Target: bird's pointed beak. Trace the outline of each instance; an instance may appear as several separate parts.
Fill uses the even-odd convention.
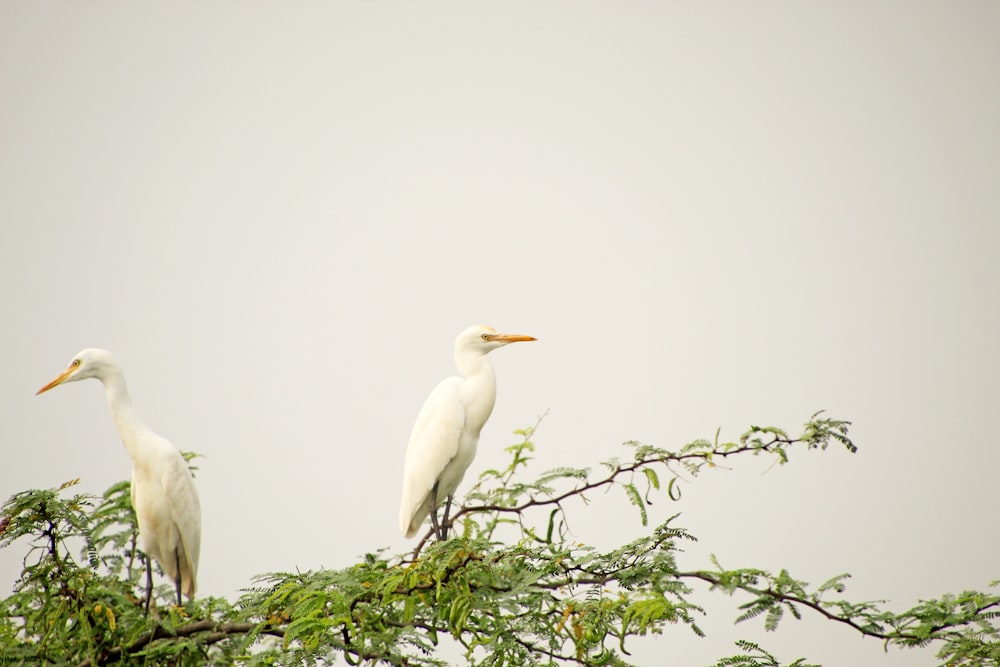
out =
[[[532,336],[517,334],[496,333],[489,336],[489,340],[505,343],[528,341],[536,341],[537,339]]]
[[[71,366],[50,382],[37,391],[35,395],[39,395],[65,382],[72,374],[76,370],[76,366]]]

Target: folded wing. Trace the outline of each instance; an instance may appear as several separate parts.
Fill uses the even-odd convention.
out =
[[[457,390],[462,378],[452,377],[441,382],[432,392],[425,402],[415,422],[408,445],[404,467],[403,488],[400,510],[400,531],[407,539],[415,535],[431,510],[431,491],[448,464],[457,454],[461,435],[465,420],[465,412]],[[442,495],[438,500],[445,500]]]

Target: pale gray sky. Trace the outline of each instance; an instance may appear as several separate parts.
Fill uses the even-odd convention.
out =
[[[889,598],[899,608],[947,591],[984,587],[997,577],[995,411],[999,370],[1000,4],[989,2],[707,3],[483,2],[5,2],[0,3],[0,301],[4,313],[0,495],[82,477],[80,489],[98,493],[130,471],[97,383],[71,384],[38,398],[33,394],[85,346],[109,347],[125,369],[136,405],[152,427],[180,447],[204,453],[198,480],[204,516],[200,592],[231,596],[260,571],[346,566],[365,551],[407,549],[396,525],[403,454],[410,427],[427,392],[452,369],[452,338],[470,323],[535,335],[539,342],[497,351],[498,403],[468,477],[502,462],[513,431],[550,412],[537,436],[539,467],[598,464],[631,438],[671,448],[721,429],[731,439],[752,422],[796,427],[817,408],[852,421],[860,452],[793,455],[793,465],[764,473],[769,461],[753,459],[686,485],[682,503],[657,502],[654,520],[682,510],[681,523],[701,539],[682,564],[702,568],[713,551],[726,566],[784,567],[814,583],[849,570],[851,599]],[[931,653],[889,651],[845,628],[810,618],[764,638],[755,625],[731,629],[731,603],[706,592],[710,638],[698,641],[680,628],[642,648],[645,664],[698,665],[733,651],[732,638],[756,637],[787,661],[802,655],[827,664],[930,665]],[[640,534],[632,508],[615,496],[598,496],[575,525],[581,537],[609,546]],[[0,552],[0,585],[8,591],[19,569],[18,554]]]

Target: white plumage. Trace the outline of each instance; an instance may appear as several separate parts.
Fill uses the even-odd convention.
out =
[[[414,424],[408,445],[404,467],[403,487],[399,521],[401,533],[408,538],[416,534],[429,514],[438,539],[447,539],[448,513],[452,498],[475,455],[480,432],[491,414],[496,398],[495,372],[485,356],[491,351],[512,342],[537,340],[531,336],[498,333],[490,327],[478,325],[464,330],[455,340],[455,362],[460,376],[450,377],[438,384],[426,400]],[[446,504],[442,522],[437,521],[437,507],[444,500]]]
[[[137,518],[141,542],[146,553],[157,561],[167,575],[175,582],[179,605],[182,591],[189,599],[195,596],[201,537],[201,517],[199,499],[188,464],[178,450],[170,442],[154,433],[145,425],[132,405],[122,371],[109,352],[101,349],[88,348],[77,354],[65,371],[36,393],[42,393],[63,383],[96,377],[104,385],[113,419],[133,464],[131,487],[131,499]],[[151,573],[147,570],[147,584],[151,586]],[[147,591],[147,610],[151,592]]]

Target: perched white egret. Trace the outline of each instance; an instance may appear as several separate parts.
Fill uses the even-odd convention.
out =
[[[399,529],[406,538],[413,537],[429,513],[437,539],[446,539],[449,526],[448,514],[453,495],[475,455],[480,432],[491,414],[496,399],[496,382],[494,369],[485,356],[490,352],[512,342],[537,340],[533,336],[499,333],[487,326],[478,325],[468,328],[457,336],[454,349],[455,362],[460,375],[447,378],[437,385],[425,402],[412,429],[405,459]],[[441,522],[437,517],[437,508],[442,500],[446,502]]]
[[[63,383],[93,378],[100,380],[105,388],[112,416],[132,462],[131,498],[144,550],[159,563],[165,573],[176,583],[177,604],[181,606],[181,593],[192,599],[195,592],[201,540],[201,517],[199,500],[189,466],[181,454],[170,442],[154,433],[146,426],[132,405],[122,370],[107,350],[88,348],[78,353],[63,373],[36,392],[41,394]],[[147,560],[147,589],[146,610],[148,614],[152,589],[151,566]]]

